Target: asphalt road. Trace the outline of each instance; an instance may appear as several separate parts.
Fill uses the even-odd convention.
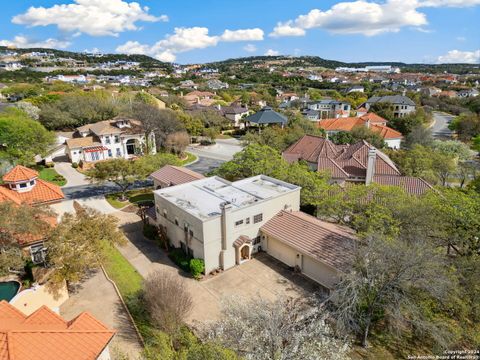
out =
[[[435,123],[431,128],[432,134],[435,138],[444,139],[448,139],[452,137],[452,131],[448,127],[449,123],[455,118],[455,116],[444,113],[437,112],[433,112],[433,115]]]
[[[86,198],[92,197],[99,196],[111,193],[118,192],[119,188],[116,184],[112,183],[107,183],[103,184],[92,184],[67,187],[62,188],[66,200],[70,200]],[[145,181],[138,181],[128,190],[144,188],[153,186],[153,183],[150,179]]]

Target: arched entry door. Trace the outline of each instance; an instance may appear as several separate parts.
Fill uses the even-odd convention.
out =
[[[234,243],[236,259],[236,263],[237,265],[242,263],[243,262],[251,259],[252,249],[252,241],[248,236],[242,235],[234,242]]]
[[[128,139],[126,143],[127,154],[130,155],[135,155],[136,142],[135,139]]]

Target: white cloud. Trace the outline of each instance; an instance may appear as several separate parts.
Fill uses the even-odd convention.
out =
[[[50,48],[63,49],[68,47],[72,44],[68,41],[64,40],[60,40],[52,38],[49,38],[45,40],[38,41],[30,39],[25,36],[21,35],[16,35],[13,40],[0,40],[0,46],[14,46],[18,48]]]
[[[480,5],[480,0],[424,0],[419,3],[420,7],[470,7],[478,5]]]
[[[193,50],[216,46],[220,42],[230,42],[250,40],[263,40],[263,31],[260,29],[226,30],[221,36],[213,36],[209,35],[209,29],[205,27],[192,27],[190,28],[175,28],[173,34],[168,35],[163,39],[152,45],[142,44],[137,41],[129,41],[124,44],[117,47],[116,51],[120,53],[133,54],[144,54],[152,56],[162,61],[173,62],[176,58],[176,54]]]
[[[248,52],[253,52],[257,51],[257,47],[254,45],[252,44],[248,44],[244,46],[243,49]]]
[[[480,49],[475,51],[467,51],[451,50],[447,54],[437,57],[437,63],[459,63],[480,64]]]
[[[221,37],[220,36],[221,41],[229,42],[242,41],[258,41],[263,40],[264,35],[264,31],[259,28],[255,28],[251,29],[247,29],[233,30],[235,31],[229,30],[225,30]]]
[[[397,32],[406,27],[412,27],[423,32],[430,31],[422,27],[428,24],[427,16],[419,9],[430,7],[467,7],[480,5],[480,0],[386,0],[380,1],[358,0],[337,3],[327,10],[313,9],[306,14],[299,16],[295,19],[277,23],[270,36],[274,37],[295,36],[304,36],[307,29],[321,28],[335,34],[359,34],[370,36],[391,32]]]
[[[456,40],[460,42],[465,42],[467,40],[466,37],[460,36],[455,38],[457,39]]]
[[[292,24],[292,21],[287,21],[289,22],[283,23],[279,22],[275,27],[271,33],[270,32],[269,36],[274,37],[281,37],[292,36],[290,37],[299,36],[304,36],[305,34],[305,30]]]
[[[74,0],[74,3],[66,4],[56,4],[49,8],[41,7],[31,7],[23,14],[16,15],[12,19],[12,23],[26,25],[30,27],[56,25],[61,31],[72,32],[79,32],[95,36],[118,36],[119,33],[129,30],[139,30],[135,22],[140,21],[152,22],[161,21],[168,21],[168,17],[165,14],[158,17],[148,14],[149,8],[140,6],[137,2],[128,2],[121,0]]]
[[[276,56],[280,54],[279,51],[271,49],[269,49],[263,54],[266,56]]]

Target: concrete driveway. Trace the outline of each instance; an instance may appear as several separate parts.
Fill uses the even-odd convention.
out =
[[[63,157],[55,162],[54,169],[68,181],[63,187],[70,187],[90,184],[85,175],[77,171],[76,169],[72,168],[71,163],[67,162]]]
[[[74,209],[73,204],[76,200],[80,205],[85,206],[96,209],[98,211],[105,214],[110,214],[118,211],[107,202],[104,196],[96,196],[94,197],[82,198],[74,200],[65,200],[61,202],[55,204],[49,205],[60,217],[67,212],[74,213]]]
[[[171,261],[163,250],[159,249],[158,245],[144,237],[141,230],[141,222],[138,216],[132,213],[117,212],[113,214],[119,218],[121,227],[128,239],[127,244],[119,249],[120,251],[142,276],[146,277],[150,272],[159,270],[173,273],[184,279],[185,285],[191,293],[194,301],[194,307],[188,318],[188,323],[192,325],[200,324],[206,321],[217,320],[221,314],[221,301],[233,296],[250,299],[259,296],[271,300],[286,296],[298,297],[322,290],[320,286],[299,274],[294,273],[281,263],[264,253],[259,254],[251,260],[206,280],[200,281],[194,280],[175,265]]]

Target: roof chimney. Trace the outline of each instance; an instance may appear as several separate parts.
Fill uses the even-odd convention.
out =
[[[374,148],[370,148],[368,152],[368,157],[366,175],[365,183],[366,185],[370,185],[372,183],[375,172],[376,156],[376,152],[378,151]]]

